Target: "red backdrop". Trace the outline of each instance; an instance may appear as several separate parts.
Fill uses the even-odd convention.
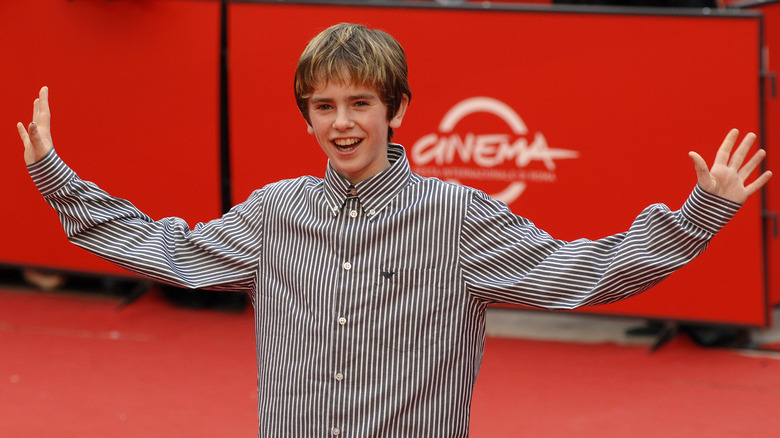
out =
[[[323,175],[326,161],[297,111],[292,92],[292,69],[307,40],[326,27],[339,21],[357,21],[388,30],[403,43],[409,59],[413,100],[396,140],[406,146],[417,172],[460,180],[495,195],[510,187],[518,190],[508,200],[511,208],[560,239],[597,238],[624,230],[645,206],[659,201],[678,209],[696,181],[687,153],[692,148],[710,158],[728,129],[759,130],[760,21],[757,15],[734,13],[729,16],[638,15],[447,9],[231,3],[229,10],[231,132],[234,203],[265,183],[306,174]],[[218,115],[219,3],[204,1],[60,2],[33,1],[0,3],[0,42],[6,62],[1,72],[4,101],[0,114],[6,128],[0,131],[4,213],[0,225],[5,231],[0,252],[1,262],[108,273],[123,272],[68,244],[52,212],[38,196],[25,171],[14,123],[29,120],[31,103],[41,85],[50,85],[55,145],[62,156],[84,177],[133,202],[154,217],[180,215],[192,223],[219,215]],[[763,279],[759,198],[753,198],[703,256],[651,292],[621,303],[583,310],[615,314],[763,326],[768,324]],[[500,147],[508,147],[506,159],[496,159]],[[456,113],[463,103],[485,102]]]
[[[0,131],[0,173],[4,213],[0,217],[3,233],[0,257],[1,262],[117,274],[128,273],[68,243],[54,212],[44,202],[27,176],[15,122],[29,123],[33,101],[42,85],[49,85],[53,136],[57,151],[84,179],[92,180],[116,196],[126,197],[154,218],[176,215],[193,222],[211,219],[220,213],[218,174],[218,42],[218,2],[134,1],[128,2],[31,0],[23,2],[0,2],[0,45],[4,63],[0,71],[3,102],[0,112],[3,127]]]
[[[645,206],[660,201],[677,210],[696,182],[687,152],[694,148],[710,158],[730,127],[756,131],[759,126],[759,20],[753,16],[732,17],[617,15],[413,8],[345,7],[265,4],[233,4],[230,11],[232,144],[235,200],[239,200],[264,183],[305,173],[322,176],[327,159],[307,132],[292,96],[292,76],[296,60],[308,40],[325,27],[341,21],[354,21],[387,30],[401,42],[408,54],[413,100],[396,140],[405,145],[417,171],[440,176],[457,175],[465,183],[495,194],[519,179],[525,189],[509,206],[558,238],[599,237],[625,230]],[[607,313],[756,325],[767,325],[763,286],[759,201],[753,198],[701,258],[688,266],[653,291],[622,303],[583,310]],[[481,155],[474,148],[437,167],[434,162],[415,161],[415,146],[422,138],[450,138],[456,133],[462,143],[482,137]],[[502,118],[491,112],[450,113],[460,102],[475,97],[488,97],[503,103],[511,110]],[[512,145],[527,145],[525,157],[536,158],[518,167],[517,160],[489,167],[501,138]],[[540,158],[555,153],[577,157],[552,160],[553,170]],[[440,126],[449,112],[455,127]],[[433,154],[431,143],[419,150]]]
[[[760,12],[763,16],[764,42],[765,47],[766,71],[772,74],[775,89],[773,94],[772,85],[768,76],[765,91],[765,126],[764,141],[768,154],[766,161],[766,167],[774,170],[776,174],[780,168],[780,159],[777,155],[780,151],[780,102],[777,77],[780,72],[780,2],[771,0],[764,2],[743,2],[746,8]],[[778,234],[780,206],[780,189],[776,180],[769,184],[765,188],[767,210],[775,216],[768,222],[767,231],[768,235],[767,262],[768,283],[770,304],[774,306],[780,305],[780,252],[780,238]]]

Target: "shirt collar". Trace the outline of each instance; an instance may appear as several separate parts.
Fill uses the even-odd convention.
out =
[[[354,186],[360,205],[364,212],[371,220],[384,209],[393,197],[408,184],[411,174],[411,170],[403,146],[390,142],[387,153],[390,167],[370,178]],[[324,190],[328,205],[335,216],[339,213],[350,194],[350,190],[353,186],[349,182],[341,177],[329,163],[324,180]]]

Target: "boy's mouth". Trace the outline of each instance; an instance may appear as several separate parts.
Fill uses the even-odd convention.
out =
[[[344,151],[349,151],[357,147],[363,140],[359,138],[341,138],[339,139],[333,139],[333,143],[339,150]]]

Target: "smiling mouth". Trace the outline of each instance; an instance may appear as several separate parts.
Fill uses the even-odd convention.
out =
[[[357,147],[361,142],[362,144],[362,139],[356,138],[347,138],[345,139],[337,139],[333,140],[333,144],[341,151],[349,151]]]

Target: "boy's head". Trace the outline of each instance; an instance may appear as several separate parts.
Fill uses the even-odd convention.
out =
[[[341,23],[326,29],[310,41],[299,59],[295,74],[294,88],[297,104],[306,122],[311,124],[308,104],[314,90],[326,86],[328,82],[337,81],[344,85],[354,84],[374,89],[387,108],[387,117],[388,121],[394,117],[404,98],[411,99],[411,93],[408,85],[406,56],[400,44],[390,35],[380,30],[373,30],[357,24]],[[388,128],[388,141],[392,138],[393,130]]]

